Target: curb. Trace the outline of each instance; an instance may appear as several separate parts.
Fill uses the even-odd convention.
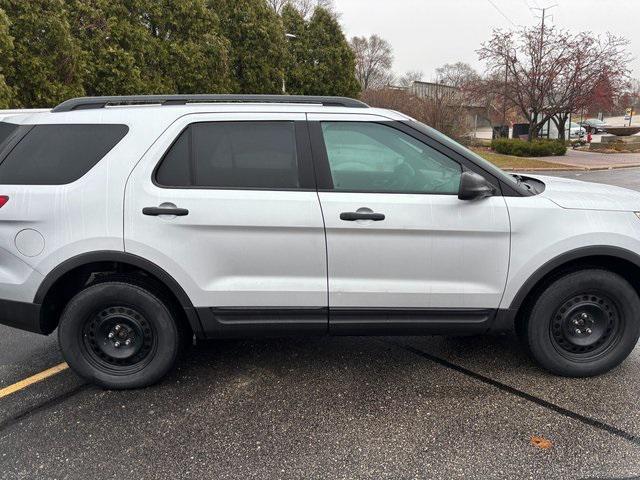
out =
[[[640,168],[640,163],[635,164],[619,164],[607,166],[602,166],[586,167],[564,164],[563,166],[553,167],[548,167],[518,168],[501,168],[502,170],[511,172],[516,171],[583,171],[587,172],[592,171],[601,171],[634,168]]]

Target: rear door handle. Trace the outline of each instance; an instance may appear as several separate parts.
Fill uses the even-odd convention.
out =
[[[142,211],[143,214],[149,216],[169,215],[176,216],[185,216],[189,214],[189,210],[184,208],[159,207],[145,207]]]
[[[385,215],[380,213],[368,212],[344,212],[340,214],[340,219],[345,221],[368,220],[377,221],[381,221],[385,219]]]

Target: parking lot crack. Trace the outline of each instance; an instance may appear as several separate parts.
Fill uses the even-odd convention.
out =
[[[407,351],[445,367],[460,373],[498,389],[509,394],[536,404],[546,409],[554,412],[610,434],[621,438],[636,445],[640,446],[640,437],[614,426],[593,418],[575,412],[556,404],[530,394],[526,392],[473,371],[442,358],[408,345],[404,345],[396,342],[384,342]]]
[[[27,418],[37,413],[47,410],[60,404],[79,393],[89,388],[91,386],[87,384],[82,384],[77,387],[63,394],[50,399],[34,407],[20,413],[0,423],[0,433],[3,433],[5,430]]]

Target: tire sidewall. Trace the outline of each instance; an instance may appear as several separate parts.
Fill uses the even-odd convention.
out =
[[[58,331],[59,342],[65,360],[76,373],[88,381],[107,388],[118,389],[135,388],[150,385],[156,382],[169,371],[174,364],[179,350],[179,340],[176,324],[170,312],[162,301],[150,292],[138,286],[119,282],[105,282],[88,287],[75,296],[69,303],[62,314]],[[156,340],[155,349],[149,354],[153,356],[141,370],[125,375],[119,375],[103,371],[94,365],[87,359],[82,334],[86,320],[93,314],[112,306],[126,306],[140,312],[152,326]]]
[[[527,327],[528,346],[531,353],[541,365],[554,373],[565,376],[585,377],[601,374],[619,365],[633,350],[640,334],[640,323],[636,315],[640,310],[640,300],[635,290],[625,279],[614,273],[603,270],[585,270],[569,274],[557,280],[547,287],[539,297],[532,308]],[[615,344],[600,356],[589,362],[576,362],[561,355],[551,341],[550,325],[558,308],[573,296],[588,293],[599,292],[605,295],[615,303],[622,321],[620,336]]]

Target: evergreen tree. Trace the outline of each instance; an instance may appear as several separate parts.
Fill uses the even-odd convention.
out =
[[[223,35],[230,41],[230,74],[233,84],[232,88],[235,93],[277,93],[281,91],[282,78],[284,70],[286,39],[280,18],[267,4],[264,0],[211,0],[211,6],[220,16]]]
[[[293,5],[284,6],[280,17],[262,0],[0,0],[0,106],[21,106],[28,107],[51,106],[67,98],[84,94],[97,95],[228,92],[249,93],[276,93],[281,92],[283,77],[287,84],[287,93],[357,95],[358,89],[354,68],[354,56],[334,15],[319,7],[308,21]]]
[[[157,72],[162,78],[160,90],[165,92],[188,93],[224,93],[230,90],[229,63],[229,43],[222,33],[218,16],[209,6],[206,0],[147,0],[139,2],[144,5],[139,12],[145,26],[153,37],[151,44],[153,51],[147,58],[146,68],[151,72]]]
[[[9,21],[4,11],[0,9],[0,108],[9,108],[12,104],[14,93],[13,89],[6,84],[6,77],[9,73],[11,71],[13,59],[13,39],[9,33]]]
[[[24,107],[45,107],[54,105],[70,97],[83,95],[82,80],[82,53],[77,41],[72,36],[63,0],[0,0],[0,9],[5,11],[10,21],[9,32],[13,39],[13,66],[7,71],[6,82],[16,89],[16,103]]]
[[[138,17],[122,2],[113,2],[109,0],[66,0],[69,7],[69,15],[73,34],[81,44],[85,68],[84,87],[87,95],[117,95],[143,93],[149,89],[154,91],[157,87],[154,83],[155,71],[151,76],[145,66],[145,58],[152,53],[150,46],[151,36]]]
[[[286,32],[297,36],[289,42],[285,75],[288,93],[308,95],[332,95],[355,96],[359,93],[360,87],[355,74],[355,56],[345,37],[335,16],[321,7],[317,8],[309,21],[305,21],[304,16],[293,5],[289,4],[282,7],[282,20]]]
[[[87,76],[86,89],[90,94],[99,95],[173,93],[195,93],[228,90],[227,59],[228,43],[219,35],[219,23],[216,16],[207,6],[204,0],[159,1],[147,0],[128,0],[120,3],[108,0],[71,0],[74,29],[84,48],[87,58]]]
[[[324,8],[318,7],[314,11],[307,28],[307,41],[306,46],[311,59],[311,81],[305,89],[305,94],[324,95],[334,95],[355,96],[360,92],[360,87],[355,75],[355,56],[346,39],[336,18]]]
[[[286,93],[293,94],[304,94],[312,80],[311,78],[312,70],[309,55],[307,55],[307,25],[303,16],[292,4],[287,3],[282,9],[281,14],[284,29],[287,34],[293,35],[296,37],[291,37],[287,45],[285,60],[285,69]]]

